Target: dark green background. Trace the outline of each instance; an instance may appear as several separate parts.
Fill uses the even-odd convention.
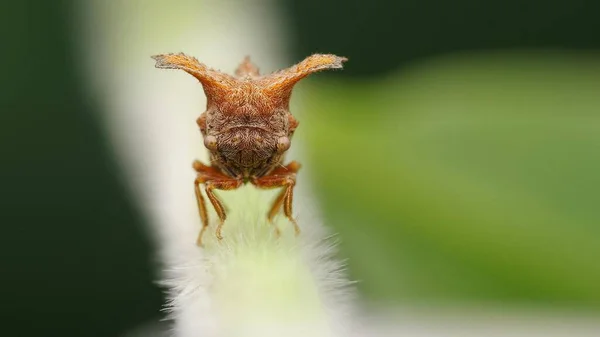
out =
[[[84,99],[74,52],[72,6],[70,1],[14,1],[2,5],[3,18],[0,23],[2,38],[2,75],[0,79],[0,153],[2,157],[0,205],[2,275],[1,288],[3,331],[8,336],[110,336],[117,335],[146,321],[159,319],[163,301],[160,289],[153,284],[153,253],[143,230],[144,223],[118,176],[116,164],[108,151],[105,139],[95,118],[98,108]],[[291,26],[295,61],[313,52],[330,52],[350,56],[352,62],[345,72],[334,74],[340,78],[366,78],[383,74],[422,59],[450,52],[513,48],[544,48],[578,50],[596,50],[600,45],[600,1],[416,1],[344,1],[296,0],[284,2],[287,23]]]

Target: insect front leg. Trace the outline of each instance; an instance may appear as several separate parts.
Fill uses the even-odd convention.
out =
[[[197,245],[202,247],[202,237],[209,224],[207,210],[205,201],[200,191],[199,185],[206,181],[206,177],[199,174],[198,175],[194,182],[194,186],[197,203],[201,220],[202,226],[201,230],[197,238]]]
[[[216,230],[216,235],[219,240],[223,239],[222,234],[222,228],[224,224],[226,217],[226,213],[222,203],[214,193],[213,191],[214,189],[223,190],[231,190],[236,189],[242,185],[242,181],[232,178],[225,178],[227,179],[210,180],[205,183],[205,191],[208,197],[216,211],[219,218],[219,224]]]
[[[197,245],[202,246],[202,237],[209,224],[206,204],[199,187],[200,183],[205,185],[205,191],[219,218],[219,224],[216,231],[216,235],[219,240],[223,239],[221,233],[226,216],[225,210],[222,203],[214,193],[213,189],[229,190],[238,188],[242,183],[240,180],[223,175],[218,168],[207,166],[198,161],[194,161],[193,167],[198,173],[194,183],[196,196],[201,220],[202,224],[202,228],[197,239]]]
[[[298,162],[292,161],[287,165],[283,167],[278,167],[268,176],[289,175],[293,174],[295,178],[295,175],[301,166]],[[287,189],[283,189],[280,193],[276,198],[273,203],[271,208],[268,214],[268,220],[271,224],[274,218],[279,211],[284,201],[286,194]],[[277,234],[279,229],[276,229]]]
[[[253,184],[259,188],[264,189],[269,189],[281,187],[285,188],[276,199],[269,213],[268,212],[269,221],[271,221],[282,205],[286,218],[293,224],[296,235],[300,234],[300,229],[296,221],[293,217],[292,209],[293,197],[293,191],[296,181],[295,172],[289,172],[287,173],[274,175],[273,174],[253,180]],[[275,233],[278,233],[277,228]]]

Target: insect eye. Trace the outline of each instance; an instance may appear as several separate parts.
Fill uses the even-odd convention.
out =
[[[209,136],[204,137],[204,144],[206,148],[213,151],[217,149],[217,140],[215,136],[207,135]]]
[[[290,145],[290,141],[288,137],[281,137],[278,139],[277,148],[278,152],[282,153],[289,149]]]

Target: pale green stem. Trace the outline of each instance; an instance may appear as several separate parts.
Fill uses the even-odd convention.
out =
[[[332,258],[333,250],[323,228],[309,207],[310,197],[303,196],[302,185],[309,181],[305,171],[299,175],[298,193],[294,203],[303,233],[297,238],[291,232],[291,225],[281,216],[277,221],[284,235],[277,240],[273,235],[273,230],[266,220],[266,211],[273,196],[269,191],[258,191],[251,187],[221,194],[229,210],[224,232],[225,238],[220,244],[214,241],[214,222],[206,237],[206,249],[194,245],[200,224],[194,197],[192,159],[206,160],[199,131],[195,121],[205,106],[201,85],[189,77],[156,70],[149,55],[184,51],[217,68],[233,70],[242,57],[249,53],[266,69],[287,66],[282,60],[280,28],[268,2],[232,1],[190,1],[174,2],[151,0],[92,0],[80,3],[80,36],[88,83],[86,89],[104,111],[104,121],[113,146],[125,172],[123,181],[129,184],[151,224],[166,274],[164,284],[168,287],[176,337],[267,336],[347,336],[351,297],[339,262]]]

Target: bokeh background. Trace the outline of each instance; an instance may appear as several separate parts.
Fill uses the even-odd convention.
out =
[[[227,4],[266,17],[278,26],[277,35],[252,36],[252,40],[281,39],[283,53],[272,64],[280,69],[317,51],[349,56],[344,72],[323,73],[299,85],[300,94],[291,104],[302,113],[295,141],[302,145],[306,169],[325,223],[340,234],[340,258],[348,258],[350,276],[357,280],[362,304],[393,311],[468,312],[534,313],[546,317],[535,324],[585,318],[586,330],[599,332],[586,324],[600,320],[600,52],[600,2],[587,0],[401,1],[298,0],[241,2],[231,0]],[[12,336],[122,336],[143,324],[164,318],[162,290],[156,285],[156,254],[143,209],[137,204],[106,128],[102,95],[95,96],[85,49],[97,41],[83,38],[93,17],[96,31],[111,31],[116,37],[126,33],[135,13],[155,13],[145,29],[155,29],[160,39],[169,39],[168,26],[178,24],[178,18],[161,14],[160,1],[111,1],[119,17],[82,9],[83,1],[29,1],[3,3],[2,56],[0,138],[2,191],[0,198],[2,277],[0,281],[3,327]],[[221,23],[230,19],[217,2],[186,0],[175,7],[192,9]],[[262,55],[263,48],[242,38],[243,53]],[[131,59],[151,69],[151,59]]]

